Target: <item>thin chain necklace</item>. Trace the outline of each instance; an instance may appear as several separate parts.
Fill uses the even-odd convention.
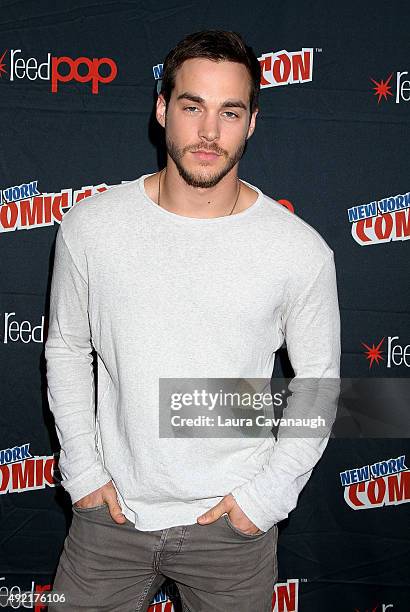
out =
[[[222,216],[227,216],[231,215],[236,206],[236,205],[238,201],[241,188],[241,183],[237,178],[238,188],[236,199],[234,204],[229,214],[228,215],[224,215]],[[161,170],[158,176],[159,177],[158,184],[158,205],[161,206],[160,203],[160,199],[161,179],[161,175],[166,172],[166,168],[162,169],[164,170]]]

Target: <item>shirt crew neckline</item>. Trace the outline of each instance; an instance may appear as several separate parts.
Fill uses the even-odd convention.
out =
[[[155,172],[142,175],[136,182],[136,185],[143,197],[143,201],[154,211],[164,216],[164,220],[167,216],[171,220],[183,223],[196,223],[200,224],[219,223],[223,223],[232,222],[248,216],[260,207],[263,200],[263,194],[260,189],[243,179],[239,179],[257,192],[258,196],[255,202],[250,206],[239,213],[210,218],[202,218],[190,217],[172,212],[157,205],[158,204],[151,199],[146,192],[144,182],[146,178],[155,174]]]

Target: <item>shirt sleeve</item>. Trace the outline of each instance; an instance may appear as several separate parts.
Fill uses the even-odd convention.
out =
[[[45,353],[47,372],[47,394],[50,409],[54,417],[57,434],[61,447],[59,461],[59,467],[62,477],[61,483],[70,495],[73,503],[107,483],[111,478],[103,465],[96,446],[94,382],[91,335],[88,317],[88,285],[85,272],[80,272],[80,268],[76,264],[64,238],[61,224],[56,237],[55,255],[51,286],[48,333],[45,345]]]
[[[288,353],[295,375],[288,386],[293,392],[283,416],[294,415],[301,417],[322,413],[328,425],[312,437],[282,436],[280,427],[277,441],[268,460],[254,478],[235,488],[231,492],[236,501],[246,515],[259,529],[266,531],[273,525],[286,518],[296,506],[299,495],[309,479],[314,468],[326,448],[337,407],[337,401],[340,388],[340,320],[334,254],[332,250],[311,282],[289,306],[284,314],[284,333]]]

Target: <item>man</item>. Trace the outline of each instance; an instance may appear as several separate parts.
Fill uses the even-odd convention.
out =
[[[176,581],[185,610],[193,612],[266,612],[271,609],[273,586],[277,579],[277,523],[288,516],[326,445],[290,440],[275,445],[274,438],[160,438],[159,378],[271,378],[276,350],[285,342],[296,377],[339,377],[340,327],[333,251],[313,228],[246,181],[238,179],[238,165],[246,143],[255,129],[261,75],[258,60],[237,33],[205,30],[186,37],[166,57],[155,117],[166,131],[167,167],[79,202],[65,214],[57,234],[46,351],[49,400],[61,446],[60,459],[61,480],[73,503],[73,520],[65,542],[54,583],[54,592],[64,593],[68,609],[75,611],[144,611],[167,576]],[[91,347],[95,347],[98,363],[98,394],[95,420]],[[48,610],[60,610],[61,602]]]

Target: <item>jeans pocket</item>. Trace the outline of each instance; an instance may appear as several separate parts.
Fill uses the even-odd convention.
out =
[[[88,512],[98,510],[105,508],[108,508],[108,504],[104,503],[96,506],[82,508],[74,505],[73,503],[72,508],[72,509],[76,511],[81,513],[84,512]]]
[[[260,538],[266,535],[268,532],[263,531],[252,534],[245,533],[240,530],[235,526],[233,524],[230,520],[228,514],[224,514],[223,517],[226,523],[233,532],[238,535],[244,538],[251,539],[255,539]]]

